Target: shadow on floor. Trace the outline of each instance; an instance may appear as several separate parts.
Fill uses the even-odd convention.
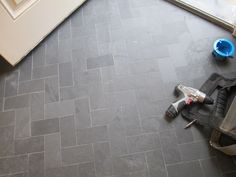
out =
[[[11,72],[14,68],[14,67],[10,65],[10,64],[6,62],[4,58],[1,56],[0,57],[0,76],[8,72]]]

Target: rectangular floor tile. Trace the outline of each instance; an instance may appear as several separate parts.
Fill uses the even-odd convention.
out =
[[[160,176],[167,177],[167,175],[165,167],[164,159],[162,154],[161,149],[156,149],[158,150],[151,151],[146,153],[147,162],[149,170],[150,177]]]
[[[75,109],[74,101],[72,100],[68,100],[70,101],[65,101],[53,103],[46,104],[45,107],[45,118],[48,119],[56,117],[62,117],[72,115],[74,115]]]
[[[92,70],[85,71],[83,72],[79,72],[78,75],[78,82],[81,84],[87,84],[96,83],[100,81],[101,81],[101,75],[99,69],[94,69]]]
[[[86,85],[81,84],[81,85],[72,86],[60,88],[60,97],[61,101],[73,99],[79,98],[86,97],[89,95],[89,85],[84,84]]]
[[[180,127],[177,127],[179,125],[176,125],[177,128],[176,127],[176,132],[178,141],[179,144],[193,142],[194,138],[193,139],[193,134],[190,128],[189,130],[183,129],[182,123]],[[187,131],[184,131],[185,130]]]
[[[211,177],[221,177],[221,171],[219,167],[219,162],[218,164],[217,158],[213,157],[215,158],[212,158],[200,160],[200,162],[203,172],[204,176]]]
[[[21,82],[19,85],[18,93],[20,94],[29,93],[43,91],[44,89],[44,80],[42,79],[38,79],[40,80],[33,80],[29,81]]]
[[[47,169],[46,172],[45,177],[77,177],[78,175],[77,168],[79,167],[76,165],[71,165],[73,166],[68,166],[55,168]]]
[[[88,163],[84,163],[79,165],[78,168],[78,175],[79,177],[81,176],[92,177],[96,177],[95,171],[94,162],[90,162]]]
[[[105,42],[110,42],[109,27],[108,27],[103,24],[97,24],[95,25],[96,31],[96,37],[97,41],[102,43]]]
[[[75,146],[73,147],[62,149],[62,161],[63,165],[67,165],[76,163],[80,163],[89,162],[93,160],[94,160],[94,156],[92,148],[92,146],[91,144],[89,145]]]
[[[60,139],[60,135],[58,134],[50,134],[45,136],[45,157],[44,155],[45,161],[45,169],[54,168],[60,167],[61,165],[61,156]]]
[[[13,96],[15,97],[6,98],[5,100],[4,109],[6,110],[11,109],[15,109],[27,107],[30,105],[30,99],[29,95],[25,94],[27,95]]]
[[[127,137],[127,142],[129,153],[132,153],[146,151],[156,149],[161,147],[159,137],[159,135],[155,133],[153,134],[144,134],[136,136],[133,136]]]
[[[13,155],[14,151],[14,126],[10,126],[8,127],[4,127],[0,128],[0,144],[1,142],[0,151],[0,155],[1,157],[6,156],[8,156]]]
[[[96,94],[91,94],[90,98],[91,108],[92,109],[103,109],[108,107],[109,106],[108,101],[105,94],[103,93],[99,93],[99,92]]]
[[[176,134],[174,130],[168,130],[160,133],[161,147],[162,145],[163,153],[166,164],[176,163],[182,160],[181,156],[180,151],[178,144],[178,142]]]
[[[67,116],[69,117],[64,117],[60,119],[60,124],[61,140],[61,146],[64,147],[68,146],[72,146],[76,145],[76,135],[75,124],[75,120],[74,116]]]
[[[129,65],[130,67],[130,72],[133,74],[147,73],[152,72],[158,72],[159,70],[158,61],[156,60],[147,60],[149,61],[145,61],[135,62]]]
[[[76,12],[72,14],[71,19],[71,23],[72,27],[81,26],[83,24],[83,20],[82,15],[83,15],[82,11],[76,11]]]
[[[45,43],[43,43],[39,44],[32,52],[33,58],[33,67],[35,67],[44,66],[45,64],[45,47],[46,47]]]
[[[108,132],[109,130],[109,135],[111,143],[111,151],[112,155],[116,155],[115,156],[119,155],[123,155],[128,153],[127,146],[126,135],[125,130],[122,119],[121,115],[122,115],[121,109],[117,109],[116,112],[117,113],[113,115],[114,117],[114,119],[109,123]]]
[[[72,69],[72,65],[69,61],[68,63],[63,63],[59,64],[59,75],[60,87],[67,86],[72,86],[73,84],[73,78]]]
[[[164,119],[163,118],[162,116],[158,115],[159,116],[155,116],[147,117],[142,119],[141,122],[142,127],[145,132],[159,132],[171,129],[173,129],[174,125],[168,122]]]
[[[192,162],[188,162],[174,165],[168,166],[167,167],[168,172],[169,176],[170,177],[183,177],[187,176],[196,177],[203,177],[203,175],[201,167],[198,161],[194,161]]]
[[[0,98],[0,111],[3,111],[3,98]]]
[[[27,176],[32,177],[40,177],[44,176],[44,154],[42,151],[41,153],[37,153],[31,154],[29,156],[29,175]]]
[[[142,153],[137,153],[139,154],[128,155],[119,157],[115,157],[112,159],[113,167],[113,173],[116,175],[120,175],[130,173],[137,171],[141,171],[145,170],[147,166],[146,164],[145,155]]]
[[[12,72],[12,73],[7,76],[6,75],[5,82],[5,97],[11,96],[15,96],[17,95],[18,81],[18,77],[19,73],[17,72]]]
[[[78,96],[76,89],[76,87],[74,86],[70,86],[66,87],[60,88],[60,99],[61,101],[74,99],[77,98],[77,94]]]
[[[130,177],[148,177],[149,175],[147,170],[143,171],[141,171],[130,173]]]
[[[90,110],[89,99],[87,98],[82,98],[75,101],[75,107],[76,123],[76,127],[77,129],[82,128],[87,128],[91,126]]]
[[[108,176],[112,175],[112,162],[110,150],[110,144],[107,142],[103,143],[98,143],[94,144],[95,163],[95,165],[97,176]]]
[[[44,119],[44,93],[42,92],[38,93],[32,93],[31,96],[31,120],[34,121]]]
[[[28,55],[27,55],[23,62],[20,63],[19,75],[19,79],[20,83],[22,81],[26,81],[31,80],[32,74],[32,55],[30,54]]]
[[[156,101],[152,101],[148,100],[146,101],[142,101],[137,103],[139,104],[137,105],[142,119],[143,118],[144,118],[156,116],[160,114],[160,112],[159,108],[160,102]]]
[[[122,117],[125,130],[127,136],[131,136],[141,134],[142,132],[140,124],[140,121],[137,109],[135,105],[124,105],[126,106],[122,106]]]
[[[95,33],[95,27],[86,25],[86,27],[84,24],[83,26],[77,27],[73,27],[71,28],[72,34],[72,38],[79,38],[93,34],[92,35],[96,34]]]
[[[42,120],[36,121],[32,121],[31,126],[31,135],[34,136],[49,134],[59,132],[59,120],[58,118],[54,118],[52,119]]]
[[[59,53],[58,44],[52,44],[48,45],[47,43],[46,54],[46,64],[50,65],[51,64],[58,64],[59,62]]]
[[[4,93],[5,81],[5,77],[1,77],[0,80],[0,98],[3,98],[4,97]]]
[[[22,172],[12,175],[2,176],[5,177],[28,177],[28,173],[26,172],[20,173]]]
[[[8,126],[16,124],[15,123],[15,112],[13,111],[9,111],[5,112],[0,112],[0,127]]]
[[[94,110],[91,112],[92,120],[92,124],[93,126],[106,125],[110,123],[115,117],[117,115],[116,113],[117,109],[115,108],[106,108],[104,109]]]
[[[127,42],[127,47],[129,48],[128,52],[129,56],[137,60],[160,58],[168,57],[170,55],[167,46],[163,46],[156,48],[154,42],[154,41],[147,39],[140,41],[133,41]],[[137,52],[138,51],[140,52]]]
[[[93,58],[88,58],[87,61],[87,69],[92,69],[102,67],[113,65],[114,65],[113,56],[111,55],[103,55],[105,56],[101,56]]]
[[[38,79],[52,76],[56,76],[58,73],[58,68],[57,70],[58,66],[56,65],[47,65],[49,66],[44,66],[33,68],[33,79]]]
[[[14,157],[4,158],[0,159],[0,175],[2,175],[16,173],[27,171],[27,167],[28,161],[27,155],[21,155],[23,156],[18,156]]]
[[[48,103],[55,102],[59,101],[59,88],[58,77],[53,77],[45,79],[45,90],[44,88],[45,94],[45,103]]]
[[[81,129],[77,130],[77,143],[80,144],[85,144],[94,143],[102,141],[107,141],[108,139],[108,133],[107,126],[98,126],[96,127],[88,128],[84,129]]]
[[[15,140],[15,153],[16,155],[21,154],[32,153],[36,152],[40,152],[44,151],[44,138],[43,136],[39,136],[37,137],[32,137],[24,139]]]
[[[15,138],[25,138],[30,136],[30,112],[29,108],[22,108],[17,110],[16,111],[16,117],[15,134]]]
[[[201,141],[197,142],[189,143],[179,145],[180,150],[182,159],[185,161],[194,160],[205,158],[210,158],[208,157],[214,156],[215,152],[209,145],[207,141]]]
[[[165,59],[167,60],[159,60],[160,71],[161,77],[163,82],[176,82],[174,81],[178,80],[175,70],[175,67],[171,64],[172,62],[170,58]],[[170,72],[165,72],[168,70]]]
[[[107,94],[107,98],[105,98],[109,101],[107,101],[109,106],[111,107],[114,106],[112,107],[125,106],[134,106],[136,104],[136,100],[135,93],[132,91],[121,91],[123,92],[112,93]]]
[[[71,37],[70,28],[70,21],[64,21],[60,26],[59,32],[58,36],[59,34],[59,42],[69,38]]]

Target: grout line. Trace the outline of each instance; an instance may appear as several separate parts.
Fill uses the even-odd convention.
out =
[[[150,177],[150,172],[149,169],[150,171],[149,166],[147,160],[147,156],[145,152],[144,157],[145,155],[145,161],[148,175],[148,177]]]
[[[16,111],[14,108],[14,122],[13,135],[14,143],[16,139],[15,132],[16,134]],[[15,142],[13,147],[14,149],[13,150],[15,155]]]
[[[19,82],[20,78],[20,73],[19,68],[16,72],[18,73],[17,78],[17,82],[16,80],[17,84],[16,95],[17,96],[19,92],[19,86],[20,80]],[[14,72],[13,71],[13,73],[14,73]]]
[[[0,157],[0,160],[10,158],[15,158],[23,156],[27,156],[27,154],[18,154],[20,155],[16,155],[4,156]]]
[[[58,165],[62,166],[62,147],[61,134],[61,118],[57,118],[59,119],[59,133],[58,131],[59,135],[59,150],[60,156],[59,154],[60,161],[59,159],[60,163],[59,161],[60,164]]]
[[[184,164],[188,163],[197,162],[200,160],[206,160],[204,159],[196,159],[194,160],[190,160],[177,162],[169,164],[166,164],[167,167],[172,166]],[[212,156],[215,157],[217,156]]]
[[[74,129],[76,141],[75,140],[76,143],[76,147],[78,145],[78,141],[77,128],[77,123],[76,112],[73,117],[74,117]]]
[[[29,176],[30,162],[30,157],[29,159],[30,154],[28,152],[27,157],[27,168],[28,176]]]
[[[141,130],[142,133],[145,132],[142,125],[142,122],[140,110],[138,107],[137,102],[137,99],[138,101],[135,89],[133,90],[132,91],[134,95],[135,101],[135,107],[137,110],[138,116],[139,126]]]
[[[83,162],[76,162],[78,163],[74,162],[76,163],[63,164],[62,167],[68,167],[73,166],[77,166],[89,163],[94,163],[94,161],[85,161]]]
[[[27,171],[21,171],[14,173],[9,172],[11,173],[9,173],[1,174],[0,177],[8,177],[12,176],[13,174],[15,176],[16,175],[28,173],[28,169]],[[9,175],[10,175],[10,176],[9,176]]]
[[[167,177],[169,177],[168,170],[167,171],[167,166],[165,158],[165,156],[162,146],[162,142],[161,137],[159,133],[156,134],[158,135],[160,142],[160,148],[163,160],[166,174],[167,174]]]
[[[113,159],[111,149],[112,149],[111,146],[110,135],[109,137],[109,141],[107,142],[109,146],[109,157],[111,161],[111,168],[112,174],[114,174],[114,170]],[[109,132],[109,131],[108,130],[108,132]]]
[[[46,155],[45,142],[46,137],[44,136],[46,135],[43,135],[44,141],[44,154],[43,152],[44,158],[43,156],[44,160],[43,158],[44,165],[43,163],[44,168],[43,166],[44,170],[43,171],[45,177],[46,173],[46,160],[45,162],[46,157],[45,159]]]
[[[202,165],[202,164],[199,158],[198,160],[199,164],[203,177],[208,177],[206,176],[205,175],[204,171]]]
[[[94,159],[93,163],[94,161],[93,165],[94,164],[95,177],[97,177],[97,172],[95,162],[95,155],[94,144],[92,143],[91,142],[93,154]]]
[[[31,99],[32,101],[31,96],[30,94],[30,106],[28,107],[29,121],[29,139],[31,136],[31,124],[32,120],[31,113]]]
[[[33,76],[33,52],[31,52],[31,73],[30,80],[32,80]]]
[[[91,96],[87,97],[88,103],[89,114],[90,124],[91,129],[93,126],[93,120],[92,122],[93,118],[92,120],[92,114],[91,113],[92,111],[91,106],[91,102],[90,97]]]
[[[60,73],[59,69],[60,71],[60,66],[59,65],[61,64],[57,64],[58,75],[57,79],[58,85],[58,89],[57,87],[58,91],[58,100],[59,104],[61,101],[60,88],[60,75],[59,71]]]

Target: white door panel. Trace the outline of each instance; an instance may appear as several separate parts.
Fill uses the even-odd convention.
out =
[[[69,15],[82,4],[86,0],[21,0],[0,0],[0,55],[8,61],[11,65],[15,65],[26,55],[43,39],[59,24]],[[13,5],[11,4],[10,10],[5,5],[8,3],[16,3]]]

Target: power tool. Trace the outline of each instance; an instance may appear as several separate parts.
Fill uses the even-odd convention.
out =
[[[189,87],[180,84],[175,87],[175,93],[180,96],[181,95],[183,96],[178,100],[170,105],[166,112],[166,116],[171,118],[175,118],[178,114],[184,107],[185,105],[189,105],[197,102],[207,104],[213,104],[214,102],[214,100],[213,99],[197,89]]]

